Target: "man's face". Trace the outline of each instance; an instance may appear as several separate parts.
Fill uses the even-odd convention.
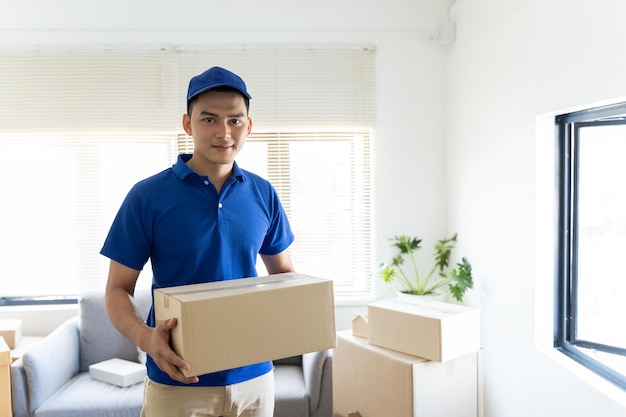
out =
[[[208,91],[200,95],[191,110],[192,115],[185,115],[183,119],[183,126],[187,134],[193,137],[194,145],[194,154],[193,158],[204,166],[215,168],[219,165],[226,165],[231,166],[235,158],[243,146],[252,126],[252,121],[248,116],[244,99],[240,94],[233,92]]]

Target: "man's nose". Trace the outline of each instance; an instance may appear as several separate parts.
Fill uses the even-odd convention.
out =
[[[220,137],[226,138],[230,138],[231,134],[231,128],[228,122],[227,121],[223,123],[220,123],[219,128],[219,133]]]

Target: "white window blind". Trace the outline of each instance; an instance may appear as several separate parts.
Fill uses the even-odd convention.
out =
[[[188,79],[216,64],[239,73],[246,81],[252,96],[253,133],[237,161],[241,166],[268,178],[275,185],[289,214],[296,237],[291,253],[298,271],[334,279],[336,296],[362,296],[370,293],[371,246],[370,145],[375,129],[374,48],[354,47],[295,47],[259,46],[234,49],[228,46],[215,46],[208,49],[175,47],[83,49],[51,48],[44,50],[0,52],[0,249],[0,296],[72,295],[89,288],[104,288],[109,261],[98,253],[113,218],[125,194],[135,182],[172,165],[177,153],[191,150],[180,125]],[[140,286],[150,286],[149,266],[140,277]]]
[[[333,278],[335,286],[335,292],[343,297],[368,295],[371,290],[370,272],[372,255],[371,232],[370,143],[371,134],[370,130],[356,131],[344,131],[274,132],[257,132],[251,134],[237,160],[239,165],[268,179],[277,190],[291,223],[296,239],[289,252],[298,271],[320,277]],[[180,152],[190,152],[193,148],[190,137],[180,136]],[[262,274],[265,270],[260,260],[256,269]]]

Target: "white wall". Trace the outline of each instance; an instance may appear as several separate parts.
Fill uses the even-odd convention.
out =
[[[536,347],[550,345],[550,333],[540,330],[552,324],[552,313],[548,307],[553,275],[549,260],[552,256],[552,239],[553,168],[550,153],[554,148],[553,126],[537,126],[538,116],[626,96],[626,56],[622,53],[626,32],[622,19],[626,12],[626,2],[614,0],[535,0],[459,0],[452,9],[452,16],[457,25],[457,41],[447,49],[446,70],[446,102],[448,197],[451,206],[447,226],[463,236],[460,247],[472,259],[480,287],[469,299],[481,308],[485,371],[485,415],[490,416],[520,417],[557,415],[580,416],[626,416],[626,409],[588,384],[589,377],[567,361],[554,360],[555,354],[543,355]]]

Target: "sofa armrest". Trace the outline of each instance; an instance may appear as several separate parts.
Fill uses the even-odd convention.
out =
[[[324,364],[319,400],[317,410],[311,413],[310,417],[329,417],[334,416],[333,395],[333,378],[332,374],[333,362],[333,350],[329,350],[326,357]]]
[[[315,413],[321,405],[321,395],[329,388],[325,385],[329,380],[332,384],[332,378],[328,380],[329,372],[332,377],[332,355],[329,350],[322,350],[322,351],[307,353],[302,355],[302,366],[306,389],[309,396],[309,405],[311,414]],[[327,367],[327,361],[331,365]],[[331,393],[332,395],[332,386]]]
[[[11,364],[11,385],[12,407],[13,417],[29,417],[28,408],[28,390],[27,381],[22,359],[20,358]]]
[[[76,316],[68,320],[43,339],[35,346],[24,354],[22,358],[28,387],[28,408],[31,414],[48,398],[79,372],[79,352],[80,346],[78,330],[79,318]]]

